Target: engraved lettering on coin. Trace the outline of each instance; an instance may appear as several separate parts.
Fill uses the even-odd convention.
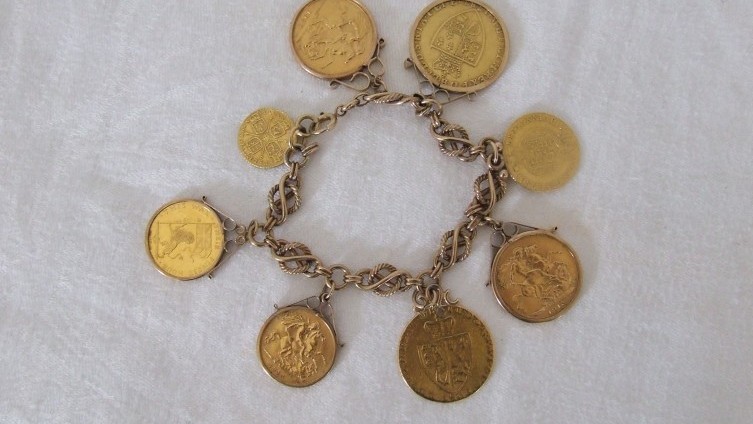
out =
[[[542,322],[551,320],[559,316],[574,300],[580,288],[580,267],[577,258],[568,245],[547,231],[534,231],[521,234],[513,238],[498,251],[494,260],[491,279],[495,295],[502,306],[519,319],[530,322]]]
[[[474,92],[484,88],[496,80],[502,72],[507,61],[509,40],[506,28],[501,19],[486,4],[473,0],[441,0],[430,5],[421,12],[413,27],[411,42],[411,52],[412,58],[418,69],[432,84],[448,91],[461,92]]]
[[[475,316],[465,309],[455,306],[447,306],[440,308],[431,308],[418,314],[408,325],[400,341],[399,358],[401,373],[407,384],[418,394],[433,401],[448,402],[459,400],[471,395],[480,388],[489,375],[493,361],[493,344],[484,324]]]
[[[278,166],[284,162],[284,155],[289,143],[289,137],[294,124],[290,117],[285,113],[279,110],[270,108],[262,108],[249,115],[244,121],[239,129],[238,142],[239,148],[245,159],[253,165],[262,168],[270,168]]]
[[[299,62],[310,73],[321,78],[334,79],[349,76],[360,70],[372,57],[376,49],[378,41],[376,27],[370,14],[366,8],[355,0],[310,0],[298,13],[293,23],[292,40],[293,49]]]
[[[327,374],[333,365],[337,346],[334,332],[325,319],[315,311],[309,308],[300,306],[294,306],[281,309],[271,316],[265,324],[259,336],[258,345],[259,353],[263,367],[268,374],[280,383],[295,387],[303,387],[311,385],[317,382]]]
[[[207,274],[216,266],[222,255],[224,243],[224,235],[220,219],[213,210],[199,201],[191,200],[182,200],[163,206],[153,217],[147,226],[146,245],[148,253],[154,264],[163,274],[182,280],[191,280]]]
[[[515,121],[508,130],[503,141],[503,154],[508,168],[513,179],[527,189],[535,191],[544,191],[551,190],[561,187],[573,177],[579,165],[580,159],[580,151],[577,137],[566,123],[555,116],[544,113],[533,113],[524,116]]]

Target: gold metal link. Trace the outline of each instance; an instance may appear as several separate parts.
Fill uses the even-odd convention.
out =
[[[347,278],[351,273],[350,269],[347,266],[339,264],[330,266],[327,270],[328,274],[325,278],[328,284],[331,284],[334,290],[338,291],[343,289],[349,285],[349,282]],[[341,276],[338,278],[335,276],[339,274]]]
[[[406,273],[398,270],[393,265],[382,263],[377,265],[368,273],[368,277],[365,282],[362,280],[355,285],[362,290],[371,291],[381,296],[390,296],[406,286],[405,282],[409,275]]]
[[[315,119],[312,129],[311,127],[310,135],[318,135],[331,130],[336,126],[337,122],[337,115],[330,113],[322,113]]]
[[[453,230],[445,233],[440,244],[440,248],[435,259],[435,264],[441,263],[445,270],[449,268],[458,262],[465,260],[470,254],[472,241],[476,234],[467,228],[468,220],[459,225]]]
[[[256,238],[258,233],[261,228],[256,220],[253,220],[249,225],[245,236],[247,241],[253,245],[257,247],[262,247],[266,245],[264,239],[259,240]]]
[[[292,179],[289,174],[285,174],[277,185],[272,188],[268,194],[268,203],[269,207],[267,211],[267,219],[275,218],[277,226],[286,221],[289,214],[295,212],[301,206],[301,198],[298,190],[299,186],[299,179]]]
[[[311,254],[310,249],[304,244],[296,242],[289,242],[282,240],[278,240],[279,244],[277,249],[273,253],[275,259],[283,271],[290,274],[299,274],[313,272],[319,263],[318,258]]]
[[[479,156],[479,152],[473,148],[476,147],[470,142],[467,131],[461,126],[444,122],[442,122],[442,125],[436,128],[432,127],[431,131],[433,135],[438,142],[440,150],[445,154],[451,157],[456,157],[462,161],[468,162],[473,161]]]
[[[311,131],[316,121],[316,117],[309,115],[304,115],[299,117],[296,123],[296,129],[293,133],[305,138],[312,135]]]

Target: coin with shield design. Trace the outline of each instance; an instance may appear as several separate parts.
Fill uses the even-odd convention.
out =
[[[250,114],[241,125],[238,135],[238,146],[244,158],[253,165],[260,168],[271,168],[281,165],[284,161],[284,155],[289,143],[290,134],[294,125],[293,121],[285,112],[271,108],[262,108]]]
[[[399,363],[402,376],[411,389],[421,396],[430,400],[441,402],[452,402],[468,397],[479,389],[489,376],[493,362],[493,344],[485,325],[471,312],[461,307],[449,305],[430,307],[416,315],[406,328],[400,341],[399,350]]]
[[[468,93],[479,91],[496,81],[503,71],[508,58],[509,38],[504,22],[488,5],[476,0],[439,0],[429,5],[420,13],[413,26],[411,41],[411,56],[413,62],[424,77],[436,87],[453,92]]]

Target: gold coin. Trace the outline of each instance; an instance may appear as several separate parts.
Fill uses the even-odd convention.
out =
[[[258,339],[258,352],[264,369],[272,378],[285,385],[295,387],[303,387],[311,385],[322,379],[330,370],[334,362],[337,346],[335,333],[329,324],[322,316],[314,310],[303,306],[292,306],[278,310],[265,322]]]
[[[497,252],[493,265],[491,279],[495,295],[501,305],[515,317],[528,322],[543,322],[551,320],[563,313],[574,300],[579,290],[581,275],[578,259],[570,247],[564,242],[547,231],[540,230],[520,234],[514,237]]]
[[[455,306],[438,307],[431,308],[420,313],[408,324],[401,338],[399,350],[399,362],[402,375],[407,384],[418,394],[427,399],[440,402],[453,402],[467,397],[477,391],[486,380],[491,370],[493,359],[493,346],[491,338],[484,324],[474,315],[466,309]]]
[[[503,155],[509,171],[514,180],[526,188],[533,191],[547,191],[561,187],[573,177],[579,165],[580,159],[580,150],[577,138],[571,129],[566,123],[555,116],[544,113],[532,113],[517,119],[506,132],[503,142]]]
[[[419,71],[434,85],[449,91],[466,93],[479,91],[494,82],[501,74],[507,62],[509,46],[509,39],[506,27],[503,22],[490,7],[479,1],[473,0],[440,0],[431,4],[422,11],[413,26],[411,41],[411,56]]]
[[[238,140],[239,149],[246,160],[258,168],[271,168],[281,165],[284,161],[284,155],[288,147],[290,134],[294,124],[291,118],[285,113],[279,110],[271,108],[263,108],[255,111],[246,118],[239,129]]]
[[[168,276],[183,280],[192,280],[207,274],[216,266],[222,256],[224,245],[224,234],[221,221],[217,214],[210,208],[201,202],[194,200],[181,200],[166,205],[157,211],[150,221],[147,227],[146,242],[147,251],[152,261],[159,271]]]
[[[376,27],[370,13],[365,7],[355,0],[311,0],[300,9],[293,23],[291,39],[294,52],[301,65],[310,73],[318,77],[329,79],[336,79],[352,75],[368,63],[376,49],[378,41]]]

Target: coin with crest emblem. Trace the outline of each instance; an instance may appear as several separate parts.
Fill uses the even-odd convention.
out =
[[[265,371],[274,379],[287,386],[300,387],[310,386],[323,378],[333,366],[337,345],[335,333],[326,319],[319,312],[304,306],[291,306],[280,309],[271,316],[263,326],[258,339],[258,353]]]
[[[495,295],[502,306],[515,317],[528,322],[543,322],[551,320],[559,316],[572,304],[579,290],[581,277],[580,265],[574,252],[567,244],[548,231],[539,230],[519,234],[503,245],[496,255],[493,264],[491,280]]]
[[[293,50],[300,64],[310,73],[320,78],[335,79],[349,76],[357,72],[369,62],[377,48],[378,40],[375,23],[368,10],[356,0],[311,0],[303,6],[294,19],[291,37]]]
[[[439,402],[452,402],[468,397],[480,388],[489,376],[493,362],[493,346],[491,338],[484,324],[474,315],[466,309],[456,306],[431,307],[421,312],[408,324],[401,338],[399,349],[399,361],[401,373],[408,386],[422,397]]]
[[[289,144],[289,138],[294,124],[292,120],[285,112],[271,108],[262,108],[250,114],[241,125],[238,136],[238,146],[244,158],[253,165],[260,168],[271,168],[281,165],[284,161],[284,156]]]
[[[561,187],[573,177],[578,168],[580,160],[580,150],[578,140],[571,128],[563,121],[555,116],[545,113],[530,113],[516,120],[508,129],[503,140],[503,155],[511,176],[518,183],[531,191],[548,191]]]
[[[509,37],[504,23],[490,7],[477,0],[439,0],[426,7],[419,15],[413,26],[411,41],[411,55],[414,63],[423,76],[437,87],[454,92],[468,93],[478,91],[493,83],[501,74],[507,62],[509,47]]]
[[[156,268],[165,275],[181,280],[190,280],[198,278],[207,274],[216,266],[222,256],[224,245],[224,234],[220,218],[210,207],[199,201],[193,200],[181,200],[165,205],[156,212],[147,226],[146,243],[147,252]]]

